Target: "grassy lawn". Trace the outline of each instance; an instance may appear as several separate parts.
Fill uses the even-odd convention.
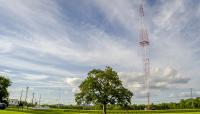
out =
[[[4,110],[0,110],[0,114],[30,114],[32,113],[21,112],[17,112]]]
[[[23,112],[19,111],[12,111],[4,110],[0,110],[0,114],[88,114],[86,113],[81,113],[67,112],[68,113],[57,111],[49,111],[51,112],[47,111],[26,111],[28,112],[24,111]]]
[[[7,109],[9,110],[0,110],[0,114],[101,114],[101,112],[99,111],[91,111],[90,113],[90,111],[79,113],[81,112],[67,111],[66,112],[63,110],[55,110],[39,111],[35,111],[31,110],[27,111],[26,110],[22,111],[13,110]],[[153,112],[139,111],[127,111],[129,112],[124,111],[120,111],[118,112],[117,110],[110,113],[109,111],[107,114],[159,114],[162,112],[151,111]],[[200,112],[176,112],[178,113],[171,112],[171,113],[167,111],[163,111],[163,114],[200,114]]]
[[[162,113],[165,114],[200,114],[200,112],[186,112],[184,113]]]

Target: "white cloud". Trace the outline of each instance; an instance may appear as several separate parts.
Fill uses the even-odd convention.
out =
[[[77,86],[81,83],[81,79],[79,78],[72,78],[74,77],[70,78],[68,76],[65,80],[66,83],[71,86]]]
[[[38,74],[22,74],[24,75],[23,78],[31,81],[35,81],[44,80],[48,78],[50,76]]]
[[[178,85],[187,84],[189,82],[190,78],[183,75],[180,76],[175,69],[174,69],[170,67],[166,67],[165,69],[156,68],[152,70],[151,69],[151,74],[149,78],[150,82],[150,89],[153,90],[164,90],[169,89],[173,87],[177,87]],[[130,90],[138,92],[145,91],[144,81],[144,77],[143,73],[132,72],[128,73],[124,72],[120,72],[119,74],[120,78],[123,82]]]
[[[73,88],[72,91],[74,93],[79,93],[80,91],[80,89],[78,88]]]
[[[95,2],[96,4],[99,8],[106,16],[107,20],[114,24],[117,23],[121,24],[122,26],[131,31],[137,30],[138,29],[137,25],[138,26],[137,20],[139,19],[138,16],[138,7],[139,1],[123,0],[124,1],[118,0],[110,0],[109,2],[106,0],[96,0]]]
[[[71,91],[72,93],[76,93],[80,92],[80,90],[78,86],[81,84],[82,79],[80,78],[75,78],[71,77],[73,78],[65,78],[65,83],[70,86],[71,86]]]
[[[3,42],[5,41],[0,40],[0,53],[7,53],[11,51],[12,51],[13,47],[12,43],[8,42]]]
[[[176,18],[174,18],[177,12],[183,12],[185,11],[184,2],[185,1],[181,1],[178,0],[174,1],[170,1],[164,2],[160,5],[163,5],[159,8],[161,8],[157,15],[155,17],[153,21],[154,21],[155,25],[159,27],[161,29],[173,29],[172,27],[175,22],[176,22]]]
[[[191,97],[191,93],[188,88],[188,92],[172,93],[171,93],[169,97],[176,97],[183,98],[187,98],[190,97],[188,98],[194,97],[192,98],[199,97],[200,95],[200,91],[194,91],[193,90],[192,95]]]
[[[37,72],[40,72],[46,74],[50,74],[58,76],[73,76],[74,74],[65,70],[54,67],[56,66],[48,65],[38,64],[33,62],[17,59],[15,58],[3,57],[0,59],[1,65],[11,68],[15,69],[16,68],[20,70],[29,70]]]
[[[56,3],[57,2],[49,1],[27,1],[19,0],[15,1],[9,0],[5,1],[1,0],[0,2],[1,2],[0,6],[1,10],[2,13],[6,13],[6,17],[7,16],[13,19],[11,20],[17,21],[24,24],[25,22],[25,25],[35,30],[38,29],[42,30],[41,25],[42,24],[46,25],[51,24],[57,24],[57,21],[54,19],[56,18],[56,14],[59,14],[58,7]]]
[[[168,77],[169,76],[174,76],[175,75],[177,71],[171,68],[172,67],[168,67],[164,69],[166,70],[163,71],[163,75]]]

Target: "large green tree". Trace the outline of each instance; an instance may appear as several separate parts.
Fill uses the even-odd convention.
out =
[[[9,89],[7,88],[11,85],[11,81],[7,78],[1,75],[0,76],[0,103],[2,103],[3,102],[7,104],[8,102],[8,98],[9,94],[7,89]]]
[[[130,104],[131,104],[131,99],[133,95],[133,93],[124,87],[123,88],[122,82],[119,78],[118,74],[110,67],[106,67],[106,69],[105,70],[95,69],[91,70],[88,74],[88,77],[81,83],[79,87],[80,89],[80,93],[75,94],[75,99],[78,105],[79,104],[101,104],[103,107],[103,114],[106,114],[106,108],[107,104],[117,104],[122,106],[126,106]]]

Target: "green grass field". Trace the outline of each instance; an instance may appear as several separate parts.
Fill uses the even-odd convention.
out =
[[[91,111],[75,110],[54,110],[54,109],[43,111],[25,110],[21,111],[21,110],[19,111],[15,109],[8,109],[6,110],[0,110],[0,114],[101,114],[101,111]],[[200,112],[194,112],[197,110],[170,110],[166,111],[168,110],[151,111],[137,111],[133,110],[129,111],[115,110],[113,111],[108,111],[107,114],[161,114],[159,113],[168,114],[200,114]]]

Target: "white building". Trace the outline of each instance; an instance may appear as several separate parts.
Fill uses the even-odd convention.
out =
[[[9,99],[9,105],[13,106],[17,106],[19,102],[18,99]]]

